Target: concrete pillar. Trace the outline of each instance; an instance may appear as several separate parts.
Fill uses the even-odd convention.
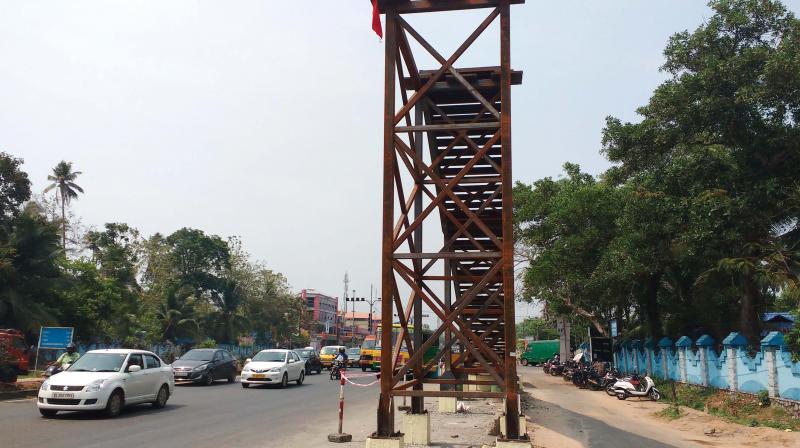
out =
[[[723,346],[726,352],[727,360],[727,369],[729,389],[734,392],[738,391],[738,382],[737,361],[738,351],[747,345],[747,338],[737,332],[731,332],[723,341]]]
[[[702,385],[708,387],[710,383],[709,374],[709,351],[713,348],[714,340],[708,335],[702,335],[695,343],[698,347],[701,375],[701,381]]]
[[[673,342],[670,338],[664,337],[657,343],[661,351],[661,360],[663,376],[664,379],[670,379],[669,373],[668,358],[669,353]]]
[[[761,348],[765,358],[768,375],[768,385],[767,389],[770,398],[780,397],[777,369],[778,362],[777,355],[778,349],[785,346],[783,335],[774,331],[767,334],[761,341]]]
[[[430,414],[427,412],[418,414],[406,413],[403,417],[403,425],[404,441],[412,445],[430,445]]]
[[[647,338],[644,343],[645,356],[645,360],[646,370],[649,375],[654,375],[654,367],[653,350],[654,342],[652,338]]]
[[[455,413],[457,405],[457,397],[438,397],[438,412],[443,413]]]
[[[675,344],[678,350],[679,360],[679,378],[682,383],[687,383],[687,360],[686,351],[690,348],[692,344],[692,340],[686,336],[682,336]]]

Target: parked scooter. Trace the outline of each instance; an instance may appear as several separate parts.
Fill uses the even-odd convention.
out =
[[[637,375],[633,375],[630,379],[617,381],[613,386],[614,395],[620,400],[624,400],[630,397],[650,397],[652,400],[657,401],[661,399],[661,394],[656,387],[652,379],[645,373],[643,382]]]

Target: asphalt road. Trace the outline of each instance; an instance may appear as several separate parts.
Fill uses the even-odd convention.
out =
[[[165,408],[156,410],[145,404],[128,408],[117,418],[108,419],[99,414],[62,412],[52,419],[41,418],[33,400],[0,402],[0,446],[18,448],[102,447],[106,448],[143,446],[148,447],[235,447],[332,446],[325,437],[337,429],[339,384],[324,374],[309,376],[301,387],[293,383],[286,389],[262,386],[245,389],[238,383],[219,382],[209,387],[191,385],[179,386]],[[346,387],[346,431],[362,439],[373,424],[378,392],[377,387],[359,388]]]

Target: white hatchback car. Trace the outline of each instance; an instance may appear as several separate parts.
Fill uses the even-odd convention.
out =
[[[39,391],[37,405],[41,414],[46,417],[54,416],[58,411],[75,411],[104,410],[107,415],[111,417],[118,415],[124,406],[149,402],[156,408],[162,408],[174,391],[174,378],[171,366],[167,365],[156,355],[149,351],[125,349],[91,350],[81,357],[65,371],[52,376],[43,382]]]
[[[298,385],[302,385],[305,375],[305,361],[295,352],[291,350],[270,349],[260,351],[251,359],[247,360],[241,374],[241,381],[242,387],[247,388],[252,384],[280,384],[281,387],[286,387],[290,381],[296,381]]]

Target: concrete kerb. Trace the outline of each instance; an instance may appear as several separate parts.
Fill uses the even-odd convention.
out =
[[[34,389],[29,389],[13,391],[5,392],[0,392],[0,401],[13,400],[27,398],[32,398],[37,396],[39,388]]]

